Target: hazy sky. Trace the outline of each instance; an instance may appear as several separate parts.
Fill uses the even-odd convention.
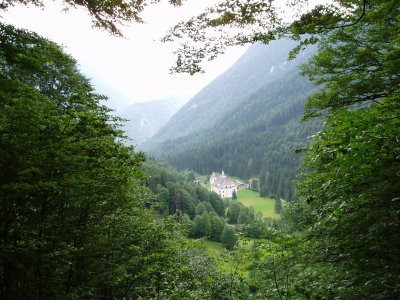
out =
[[[144,11],[143,16],[147,24],[133,24],[123,29],[125,38],[114,37],[103,31],[91,28],[91,21],[84,10],[71,9],[67,12],[62,12],[63,6],[60,1],[50,2],[43,8],[16,6],[3,15],[2,22],[14,24],[18,27],[27,28],[64,46],[65,51],[77,59],[83,73],[92,80],[99,92],[106,94],[111,98],[110,105],[115,109],[118,105],[177,96],[183,98],[189,98],[226,69],[245,51],[245,46],[229,50],[227,54],[214,61],[207,64],[206,73],[192,76],[185,74],[178,74],[170,75],[169,68],[173,65],[174,59],[172,54],[173,45],[160,43],[159,40],[168,29],[183,18],[187,18],[201,11],[214,0],[189,0],[183,7],[175,8],[165,3],[150,6]]]

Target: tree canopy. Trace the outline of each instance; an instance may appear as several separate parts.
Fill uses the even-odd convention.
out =
[[[203,71],[201,64],[204,60],[212,60],[225,51],[227,47],[258,42],[266,43],[284,37],[288,37],[300,41],[299,45],[292,51],[291,58],[307,45],[317,43],[320,38],[339,28],[351,27],[351,25],[359,23],[371,9],[377,1],[369,0],[334,0],[327,4],[319,4],[310,10],[311,1],[306,0],[296,1],[268,1],[246,0],[231,1],[227,0],[220,2],[214,6],[209,8],[203,13],[186,21],[182,21],[174,26],[165,36],[163,40],[168,41],[182,40],[181,45],[176,52],[177,59],[176,65],[171,69],[175,72],[186,72],[192,74]],[[291,12],[292,16],[288,18]]]
[[[315,260],[323,261],[334,267],[337,272],[332,278],[346,296],[358,294],[368,298],[396,298],[399,294],[399,286],[396,281],[399,275],[399,257],[398,253],[400,237],[399,232],[400,225],[398,215],[400,207],[398,202],[400,160],[398,142],[400,130],[400,82],[399,75],[400,57],[399,22],[400,14],[397,1],[367,1],[363,18],[351,26],[338,28],[331,34],[322,38],[318,54],[311,59],[310,63],[303,67],[303,73],[309,76],[316,84],[321,85],[321,91],[312,95],[308,100],[306,118],[322,114],[326,117],[325,129],[315,135],[315,141],[306,160],[306,166],[312,168],[305,175],[300,185],[301,198],[308,203],[309,214],[312,218],[309,229],[309,238],[316,242],[316,247]]]
[[[69,297],[70,293],[99,292],[103,281],[109,281],[109,288],[115,284],[108,276],[119,276],[112,266],[117,260],[108,258],[124,249],[117,245],[116,239],[125,238],[132,222],[144,222],[146,217],[138,215],[136,210],[143,205],[145,195],[137,183],[144,176],[138,168],[144,160],[144,154],[131,154],[129,149],[114,139],[123,137],[116,127],[117,119],[111,116],[107,108],[98,104],[103,97],[94,93],[88,81],[77,70],[75,61],[54,44],[32,33],[1,24],[0,31],[1,106],[0,154],[1,176],[0,181],[2,229],[1,268],[1,293],[5,298],[36,297],[40,299],[50,297]],[[137,238],[148,230],[149,226],[139,226],[136,234]],[[126,240],[127,244],[134,244],[135,238]]]
[[[160,0],[153,0],[149,1],[143,0],[138,1],[136,0],[112,0],[108,1],[100,0],[64,0],[65,8],[74,7],[83,7],[89,14],[92,19],[93,25],[98,28],[103,29],[114,35],[122,36],[121,26],[130,22],[143,22],[140,13],[144,10],[146,6],[160,2]],[[42,0],[2,0],[0,3],[0,9],[5,10],[17,4],[32,5],[43,7],[47,4]],[[170,5],[178,6],[182,4],[182,0],[169,0]]]
[[[168,31],[162,41],[180,40],[181,44],[176,52],[177,58],[176,65],[171,69],[176,72],[186,72],[192,74],[203,71],[201,64],[204,60],[212,60],[225,51],[227,47],[249,43],[262,42],[267,43],[272,40],[287,36],[301,41],[300,46],[294,50],[294,54],[305,45],[317,42],[324,35],[337,28],[350,26],[359,22],[368,12],[375,1],[371,0],[334,0],[328,4],[317,5],[312,9],[308,8],[312,2],[308,0],[293,1],[289,0],[283,1],[274,0],[270,1],[244,0],[231,1],[227,0],[222,0],[207,9],[198,16],[194,16],[187,21],[181,21]],[[148,6],[160,2],[160,0],[148,1],[125,0],[121,1],[113,0],[109,1],[95,0],[64,0],[65,8],[82,7],[90,14],[94,26],[107,31],[112,34],[122,36],[121,26],[126,25],[130,22],[142,22],[141,13]],[[1,0],[0,5],[0,10],[5,10],[17,4],[43,6],[47,4],[42,0]],[[169,0],[170,5],[179,6],[185,3],[181,0]],[[309,34],[307,38],[301,36],[305,34]]]
[[[111,115],[109,109],[99,104],[104,97],[95,93],[88,80],[77,71],[76,62],[57,45],[31,32],[0,24],[0,212],[1,219],[0,270],[0,299],[168,299],[172,297],[187,299],[213,297],[225,300],[226,290],[236,284],[215,269],[215,265],[205,251],[181,240],[178,226],[173,220],[156,218],[153,210],[147,208],[155,197],[145,185],[146,177],[141,169],[145,157],[143,153],[132,153],[133,148],[122,145],[123,136],[118,127],[119,119]]]

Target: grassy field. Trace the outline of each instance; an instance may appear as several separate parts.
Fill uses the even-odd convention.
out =
[[[238,201],[242,202],[246,206],[252,206],[256,212],[261,211],[263,215],[263,217],[268,218],[276,219],[280,217],[275,211],[274,206],[275,208],[275,200],[262,197],[259,194],[259,192],[252,191],[248,189],[238,190],[237,198],[238,196]],[[200,176],[196,179],[199,179],[205,185],[208,190],[212,189],[208,180],[207,182],[207,176]],[[236,180],[243,181],[239,178],[230,176],[229,178]]]
[[[222,250],[223,248],[222,243],[217,242],[208,240],[203,240],[204,243],[207,248],[208,252],[212,255],[216,255],[216,252]]]
[[[245,206],[252,206],[255,210],[256,212],[261,211],[263,215],[263,217],[270,218],[277,218],[281,217],[275,212],[274,208],[275,204],[275,200],[261,197],[258,192],[253,191],[246,189],[242,189],[244,190],[239,190],[237,195],[238,199],[238,201],[242,202]]]

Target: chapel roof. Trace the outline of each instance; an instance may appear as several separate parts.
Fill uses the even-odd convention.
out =
[[[231,187],[235,186],[235,183],[224,175],[218,174],[213,175],[215,176],[214,186],[221,187]]]

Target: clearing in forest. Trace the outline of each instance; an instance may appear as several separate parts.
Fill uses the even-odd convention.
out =
[[[244,204],[245,206],[249,206],[253,207],[256,212],[261,211],[264,218],[271,218],[275,219],[280,218],[279,214],[275,212],[275,200],[267,198],[261,197],[258,192],[252,191],[248,189],[242,189],[244,190],[239,190],[237,196],[237,200]]]

